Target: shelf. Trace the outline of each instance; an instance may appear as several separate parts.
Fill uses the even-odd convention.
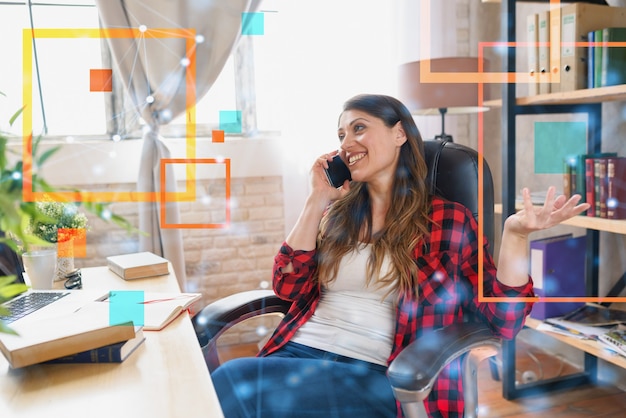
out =
[[[561,223],[561,224],[583,228],[622,234],[626,234],[626,220],[616,220],[584,216],[576,216]],[[494,204],[494,212],[497,214],[502,214],[502,204]],[[523,208],[521,204],[516,204],[516,209],[520,210]]]
[[[582,0],[581,2],[594,4],[607,5],[606,1],[604,0]],[[520,0],[520,2],[529,3],[547,3],[550,1],[548,0]],[[501,0],[481,0],[483,4],[484,3],[500,3],[503,1]],[[563,2],[572,2],[576,0],[574,0],[566,0]]]
[[[517,98],[515,103],[519,106],[544,105],[581,104],[587,104],[614,101],[621,101],[626,100],[626,85],[620,85],[616,86],[612,86],[578,90],[537,95]],[[500,99],[485,101],[483,104],[488,107],[501,107],[502,103]]]
[[[626,357],[622,356],[618,354],[614,354],[605,349],[604,346],[596,341],[590,340],[584,340],[548,331],[542,331],[536,329],[543,321],[528,317],[526,319],[525,325],[540,332],[555,338],[556,339],[601,359],[614,364],[622,368],[626,368]]]

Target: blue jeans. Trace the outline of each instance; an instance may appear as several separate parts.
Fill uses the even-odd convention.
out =
[[[386,367],[289,342],[283,348],[267,357],[240,358],[226,362],[212,373],[212,380],[226,418],[340,418],[344,417],[373,418],[396,417],[396,402],[386,374]]]

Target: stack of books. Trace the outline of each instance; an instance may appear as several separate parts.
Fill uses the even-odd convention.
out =
[[[145,339],[143,331],[160,331],[173,321],[182,313],[187,311],[193,314],[197,307],[202,295],[198,293],[185,293],[141,292],[142,300],[123,301],[115,301],[116,296],[124,291],[109,291],[108,296],[84,305],[71,314],[11,324],[16,335],[0,334],[0,349],[14,369],[44,362],[65,363],[87,363],[122,362],[142,345]],[[127,318],[111,323],[111,304],[116,304],[116,310],[126,312],[132,316],[132,320]],[[138,306],[142,315],[135,315]]]
[[[590,203],[591,207],[586,213],[587,216],[611,219],[626,219],[626,157],[619,156],[615,153],[599,153],[595,154],[581,154],[564,159],[563,187],[565,196],[570,196],[574,194],[581,194],[581,202]]]
[[[60,359],[64,362],[120,362],[127,358],[144,340],[142,329],[129,322],[114,324],[110,323],[108,315],[94,314],[92,312],[79,310],[71,315],[59,316],[20,323],[14,323],[11,327],[15,334],[0,334],[0,349],[13,369]]]

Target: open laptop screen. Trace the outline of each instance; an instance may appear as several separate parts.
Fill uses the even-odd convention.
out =
[[[0,243],[0,276],[4,276],[15,275],[17,278],[17,283],[24,283],[23,272],[22,266],[18,256],[8,245],[4,243]],[[4,232],[0,230],[0,238],[5,236]]]

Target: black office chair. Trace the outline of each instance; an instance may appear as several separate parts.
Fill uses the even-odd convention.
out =
[[[410,418],[423,416],[423,402],[428,396],[439,373],[446,365],[457,358],[462,357],[465,417],[476,417],[478,404],[477,366],[483,359],[494,356],[500,348],[500,342],[483,323],[473,322],[470,317],[466,322],[427,332],[404,349],[388,367],[388,376],[397,400],[401,402],[404,414]],[[425,157],[428,168],[427,179],[431,192],[449,200],[461,203],[470,209],[477,220],[479,215],[478,192],[479,155],[475,150],[456,143],[441,141],[424,141]],[[219,366],[217,343],[219,336],[236,324],[255,316],[278,313],[286,314],[291,304],[279,298],[270,290],[254,290],[229,296],[208,305],[193,318],[195,330],[208,367],[212,371]],[[494,191],[491,173],[487,163],[483,160],[483,205],[482,218],[484,234],[492,246],[494,241]],[[438,341],[434,345],[427,342]]]

